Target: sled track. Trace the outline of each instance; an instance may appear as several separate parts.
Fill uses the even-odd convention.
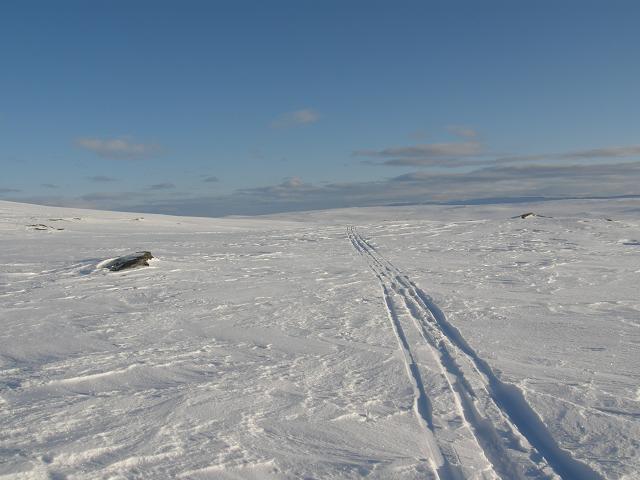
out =
[[[538,415],[529,405],[518,387],[500,380],[488,363],[475,352],[429,296],[397,268],[376,251],[353,227],[348,227],[347,235],[357,252],[361,254],[379,281],[386,309],[401,351],[409,379],[413,386],[415,416],[425,430],[426,442],[431,454],[431,468],[440,480],[487,479],[518,480],[522,479],[603,480],[602,476],[583,463],[576,460],[566,451],[561,449]]]

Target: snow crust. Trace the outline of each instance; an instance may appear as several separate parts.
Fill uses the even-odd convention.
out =
[[[99,478],[218,478],[543,479],[639,479],[640,473],[640,204],[637,200],[551,201],[523,205],[380,207],[217,219],[92,211],[0,202],[0,478],[94,479]],[[152,251],[150,266],[119,273],[100,268],[111,258],[142,250]],[[527,210],[540,216],[513,218]]]

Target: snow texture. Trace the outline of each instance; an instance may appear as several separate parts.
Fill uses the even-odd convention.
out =
[[[640,479],[640,203],[636,200],[548,201],[529,205],[377,207],[219,219],[104,212],[0,202],[0,479],[127,479],[131,478],[246,479],[350,478],[459,480],[464,479]],[[104,268],[111,259],[139,251],[151,251],[150,266],[115,273]]]

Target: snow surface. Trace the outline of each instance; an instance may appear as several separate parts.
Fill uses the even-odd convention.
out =
[[[67,209],[0,202],[0,478],[94,479],[99,478],[226,478],[535,479],[640,479],[640,204],[637,200],[551,201],[524,205],[379,207],[274,215],[267,217],[211,219]],[[106,259],[146,249],[156,257],[149,267],[113,273],[99,267]],[[544,216],[511,218],[530,210]]]

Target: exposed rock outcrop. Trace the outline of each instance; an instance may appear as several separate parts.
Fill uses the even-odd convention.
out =
[[[63,228],[57,228],[49,226],[45,224],[30,224],[26,226],[29,227],[33,229],[33,230],[44,231],[56,230],[61,231],[65,229]]]
[[[144,266],[149,266],[148,260],[154,258],[149,251],[140,251],[135,253],[119,257],[112,260],[102,267],[112,271],[117,271]]]

